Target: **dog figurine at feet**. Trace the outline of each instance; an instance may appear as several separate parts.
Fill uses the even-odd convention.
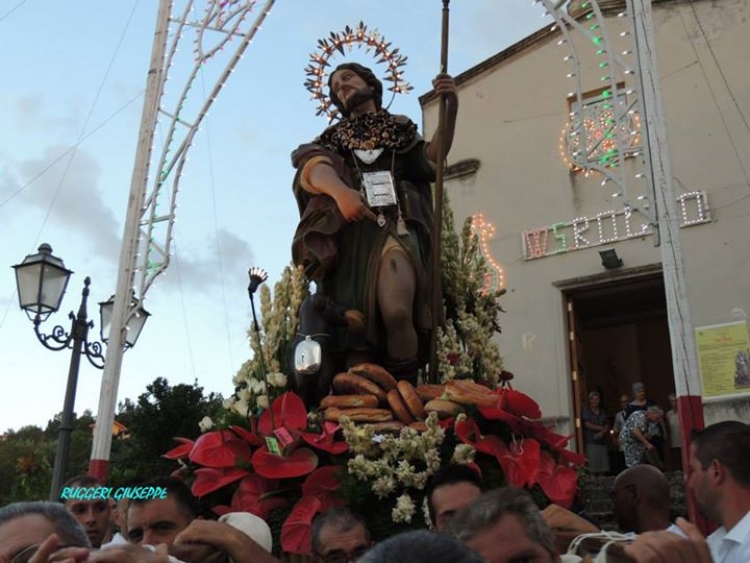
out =
[[[290,359],[291,371],[294,375],[291,379],[291,387],[301,398],[308,409],[318,406],[323,398],[329,394],[333,377],[338,373],[346,370],[346,355],[339,344],[343,335],[363,333],[364,321],[362,313],[347,309],[319,292],[308,296],[303,301],[299,310],[299,328],[291,349]]]

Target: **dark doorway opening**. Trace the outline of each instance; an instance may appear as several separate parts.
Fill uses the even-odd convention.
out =
[[[671,407],[667,396],[675,391],[663,275],[659,273],[642,277],[566,291],[571,358],[574,403],[576,410],[576,426],[579,431],[579,449],[582,450],[580,418],[583,406],[587,404],[587,396],[590,391],[599,391],[604,409],[612,416],[620,409],[618,399],[623,393],[631,396],[632,383],[643,382],[648,396],[666,411]]]

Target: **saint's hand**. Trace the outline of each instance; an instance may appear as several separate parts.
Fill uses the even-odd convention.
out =
[[[449,74],[438,74],[432,82],[433,87],[436,93],[441,95],[445,95],[449,101],[453,102],[457,100],[457,90],[455,81]]]
[[[358,192],[347,188],[336,194],[335,200],[339,210],[344,218],[349,222],[361,220],[366,217],[375,220],[376,218],[374,214],[366,205],[361,196]]]

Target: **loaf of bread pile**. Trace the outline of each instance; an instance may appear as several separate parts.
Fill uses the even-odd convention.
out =
[[[342,415],[357,423],[374,425],[377,432],[399,432],[405,425],[421,431],[427,429],[423,420],[434,411],[441,420],[464,412],[464,407],[472,405],[485,406],[497,406],[498,396],[488,388],[469,380],[454,380],[444,385],[425,384],[415,387],[407,381],[398,381],[383,367],[370,363],[361,363],[333,377],[332,394],[325,397],[320,404],[325,420],[338,421]]]

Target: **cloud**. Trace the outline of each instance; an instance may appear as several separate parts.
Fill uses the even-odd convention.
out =
[[[119,253],[120,228],[113,212],[104,202],[100,186],[101,168],[97,160],[84,149],[73,150],[67,145],[58,144],[47,147],[41,157],[8,163],[3,172],[8,184],[3,194],[6,198],[18,190],[18,195],[14,198],[17,203],[49,214],[50,220],[90,239],[94,247],[93,252],[106,258],[118,257]]]
[[[40,126],[42,122],[42,106],[43,96],[39,93],[20,97],[10,101],[10,113],[14,119],[14,125],[20,129],[36,128]]]
[[[249,244],[227,229],[219,229],[216,237],[205,239],[205,246],[197,250],[187,249],[181,247],[174,253],[168,275],[163,278],[164,285],[179,287],[183,290],[196,290],[207,293],[220,284],[226,287],[244,287],[247,283],[247,269],[254,263],[254,255]]]

